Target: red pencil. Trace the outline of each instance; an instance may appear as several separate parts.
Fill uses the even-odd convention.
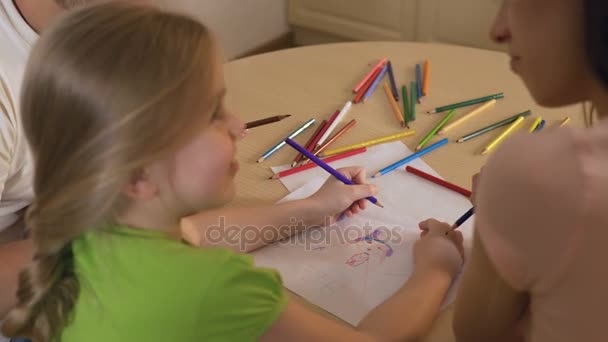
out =
[[[321,137],[323,135],[319,133],[325,128],[327,124],[327,120],[323,120],[316,130],[310,138],[308,142],[306,143],[305,147],[308,151],[312,152],[314,149],[318,141]],[[296,166],[298,162],[299,162],[304,158],[303,154],[299,153],[298,153],[291,165],[292,167]]]
[[[315,163],[311,163],[294,168],[280,172],[270,177],[269,179],[277,179],[307,170],[319,166]],[[360,154],[367,151],[367,147],[363,147],[358,149],[352,150],[339,154],[329,157],[321,159],[327,163],[338,160],[343,159],[355,155]]]
[[[364,85],[371,77],[376,70],[380,70],[386,62],[387,60],[386,58],[382,58],[378,63],[357,85],[353,90],[353,93],[358,93],[360,90]]]
[[[353,101],[355,104],[360,102],[367,91],[371,85],[381,72],[383,68],[378,68],[380,69],[375,70],[372,75],[369,79],[363,86],[360,90],[355,97]]]
[[[429,174],[425,172],[410,166],[407,166],[406,169],[409,172],[427,180],[449,189],[459,193],[467,197],[471,197],[472,193],[471,191],[449,182]]]

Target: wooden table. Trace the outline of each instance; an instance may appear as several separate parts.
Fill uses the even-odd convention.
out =
[[[231,206],[241,206],[275,202],[288,193],[279,181],[266,180],[271,174],[269,166],[291,163],[294,151],[287,146],[261,164],[255,163],[261,154],[280,139],[310,118],[325,119],[354,97],[352,89],[381,57],[388,57],[392,62],[399,90],[415,78],[414,65],[428,59],[431,63],[431,72],[429,94],[417,108],[417,120],[409,125],[418,133],[402,140],[412,151],[419,141],[445,114],[426,114],[425,111],[440,106],[501,92],[506,95],[490,110],[452,130],[446,136],[452,140],[484,126],[529,109],[533,111],[532,117],[543,116],[550,127],[566,116],[571,116],[573,125],[583,125],[582,110],[579,106],[556,110],[543,109],[535,104],[520,79],[509,70],[509,57],[502,53],[477,49],[438,44],[391,42],[359,42],[322,45],[290,49],[251,57],[230,62],[225,65],[225,75],[228,91],[227,99],[228,107],[239,115],[244,122],[279,114],[293,114],[281,122],[253,129],[239,145],[238,158],[242,168],[237,177],[237,195]],[[484,146],[496,136],[496,131],[462,144],[451,143],[437,152],[424,157],[425,161],[443,177],[465,187],[470,187],[470,177],[482,167],[487,159],[479,154]],[[358,124],[337,143],[336,147],[402,131],[394,117],[383,90],[381,86],[365,104],[354,105],[346,119],[357,118]],[[451,324],[451,307],[445,310],[426,341],[452,341]],[[304,142],[313,133],[314,127],[297,139]],[[469,111],[470,107],[458,110],[457,117]],[[529,117],[522,127],[527,129],[533,120]]]

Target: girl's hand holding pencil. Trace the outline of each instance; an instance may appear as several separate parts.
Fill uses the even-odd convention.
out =
[[[414,260],[417,272],[429,271],[433,273],[443,273],[453,279],[460,271],[463,264],[464,258],[463,235],[458,231],[451,230],[451,225],[433,219],[429,219],[420,223],[418,227],[422,230],[421,235],[421,239],[416,242],[414,249]]]
[[[378,194],[378,188],[374,185],[365,183],[366,178],[364,169],[360,167],[347,167],[336,170],[354,183],[354,185],[347,185],[334,177],[330,177],[318,191],[307,199],[315,202],[315,206],[320,214],[320,220],[324,222],[327,217],[330,224],[334,222],[343,214],[348,218],[366,209],[369,204],[366,198]]]

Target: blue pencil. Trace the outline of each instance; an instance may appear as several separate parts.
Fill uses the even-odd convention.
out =
[[[448,138],[445,138],[436,143],[429,146],[416,152],[401,160],[382,169],[371,177],[374,178],[385,175],[386,174],[428,153],[448,143]]]
[[[417,89],[417,93],[418,103],[420,103],[420,101],[423,97],[422,90],[422,75],[421,68],[420,64],[416,64],[416,77]]]
[[[475,209],[473,206],[470,210],[469,210],[456,221],[452,227],[452,231],[453,230],[459,227],[463,224],[471,217],[474,215]]]
[[[362,101],[365,102],[372,94],[380,82],[381,80],[387,72],[388,68],[388,64],[385,64],[381,71],[378,75],[377,77],[367,90],[364,96]]]
[[[313,162],[322,168],[336,178],[345,184],[350,185],[355,185],[352,181],[337,171],[303,147],[298,144],[290,138],[286,138],[285,142],[308,158]],[[378,206],[383,208],[383,205],[375,197],[371,196],[366,198],[372,203]]]
[[[396,102],[397,101],[398,103],[399,99],[399,96],[397,86],[395,81],[394,74],[391,62],[389,60],[387,64],[388,66],[388,71],[389,79],[393,96]]]
[[[542,120],[539,124],[534,131],[534,132],[538,132],[542,130],[545,126],[546,125],[546,121],[544,120]]]
[[[259,158],[257,162],[260,163],[262,162],[273,154],[285,145],[285,140],[281,140],[281,141],[272,147],[267,151]],[[315,119],[314,118],[309,120],[304,124],[290,134],[287,138],[293,138],[298,135],[312,125],[315,121]]]

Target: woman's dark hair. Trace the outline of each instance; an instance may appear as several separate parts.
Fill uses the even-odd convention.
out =
[[[593,69],[601,81],[608,87],[608,0],[585,0],[585,12],[586,40],[587,52]]]

